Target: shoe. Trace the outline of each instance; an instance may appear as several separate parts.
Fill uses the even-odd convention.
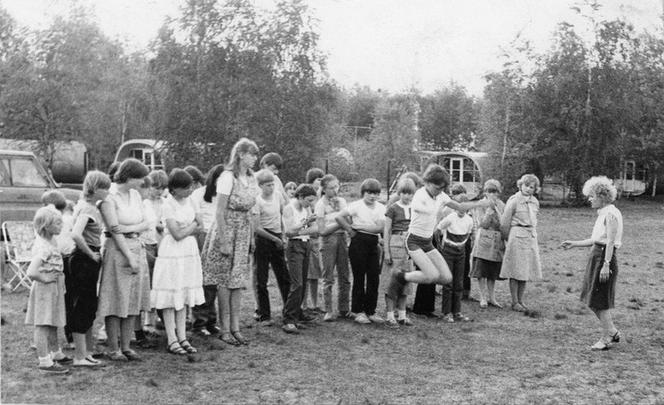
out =
[[[461,313],[457,313],[455,314],[454,315],[454,320],[457,322],[467,322],[471,319]]]
[[[385,322],[385,325],[390,328],[399,328],[399,324],[396,319],[392,318],[391,319],[387,319]]]
[[[128,360],[129,361],[133,361],[140,362],[144,360],[134,351],[132,350],[125,350],[127,351],[122,351],[122,353]]]
[[[199,335],[204,337],[208,337],[211,336],[211,332],[206,329],[208,328],[195,328],[193,332]]]
[[[263,320],[259,322],[259,325],[266,327],[269,327],[274,325],[274,321],[270,318]]]
[[[314,316],[310,316],[306,314],[303,313],[299,318],[299,321],[305,323],[307,323],[315,321],[317,318]]]
[[[91,352],[93,353],[89,353],[87,357],[86,355],[86,358],[92,358],[96,360],[105,357],[105,354],[102,352]]]
[[[295,326],[300,330],[305,330],[310,328],[305,324],[299,323],[295,323]]]
[[[479,308],[484,309],[488,308],[488,304],[486,300],[480,300]]]
[[[186,352],[191,354],[196,353],[198,352],[196,348],[193,347],[187,339],[186,339],[179,342],[180,345]]]
[[[106,364],[99,361],[92,359],[88,359],[87,357],[80,360],[74,359],[73,362],[73,367],[95,368],[100,367],[104,367],[107,365]]]
[[[455,322],[454,318],[452,314],[444,314],[442,320],[447,323],[453,323]]]
[[[525,312],[529,311],[529,309],[526,305],[521,302],[519,302],[519,305],[524,309],[524,313]]]
[[[365,313],[359,313],[355,318],[355,322],[361,324],[370,324],[371,322],[369,318],[367,317]]]
[[[518,303],[513,303],[511,306],[512,311],[519,312],[525,312],[526,310],[527,309],[520,304]]]
[[[490,301],[488,301],[488,305],[494,307],[498,308],[500,309],[504,307],[496,301],[494,300]]]
[[[407,317],[403,319],[400,319],[397,321],[399,325],[408,326],[412,326],[413,324],[413,322]]]
[[[54,359],[52,360],[60,364],[69,364],[73,362],[73,358],[65,355],[63,355],[63,357],[56,359]]]
[[[241,331],[231,331],[232,336],[237,340],[240,345],[249,345],[249,340],[244,337],[240,332]]]
[[[69,373],[69,369],[55,362],[50,366],[39,366],[39,370],[47,373],[54,374],[65,374]]]
[[[235,346],[240,346],[240,344],[231,333],[226,332],[219,334],[219,339],[224,342],[230,345]]]
[[[108,352],[107,351],[106,356],[109,360],[114,361],[126,362],[129,360],[128,359],[123,353],[119,351],[114,351],[116,352]]]
[[[185,355],[188,353],[187,352],[178,342],[174,341],[173,342],[169,344],[167,348],[167,352],[177,355]]]
[[[330,312],[326,312],[323,319],[324,322],[334,322],[336,319],[336,317],[334,313]]]
[[[621,339],[621,336],[620,331],[616,331],[611,337],[611,342],[614,343],[619,343]]]
[[[297,328],[295,324],[291,323],[287,323],[282,326],[282,330],[286,333],[291,334],[298,334],[300,333],[298,328]]]
[[[208,325],[207,327],[206,325],[206,330],[209,332],[213,335],[219,334],[221,331],[221,329],[216,325]]]
[[[433,312],[425,312],[423,313],[418,313],[418,315],[421,315],[427,318],[437,319],[441,317]]]
[[[600,339],[594,344],[589,348],[593,351],[602,351],[609,350],[610,346],[605,343],[602,339]]]
[[[354,320],[357,315],[350,311],[345,311],[347,312],[340,312],[339,317],[339,318],[343,319]]]
[[[376,314],[368,316],[368,319],[373,323],[379,324],[383,324],[385,321],[386,320]]]

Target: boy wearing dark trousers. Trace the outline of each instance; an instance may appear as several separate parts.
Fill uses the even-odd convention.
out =
[[[311,185],[303,184],[296,189],[295,198],[284,208],[283,215],[284,228],[288,241],[286,253],[290,283],[290,288],[283,312],[283,324],[282,328],[286,333],[297,334],[301,327],[300,322],[307,322],[316,319],[303,313],[302,304],[304,297],[304,283],[307,279],[308,270],[311,248],[311,238],[319,236],[315,225],[316,219],[312,212],[312,207],[316,199],[316,191]]]
[[[255,247],[254,256],[256,268],[256,282],[255,286],[258,306],[257,312],[258,316],[257,321],[266,326],[271,326],[273,322],[271,314],[269,295],[267,287],[270,264],[272,268],[284,303],[287,301],[290,285],[289,277],[285,259],[282,217],[283,206],[282,199],[275,191],[275,177],[271,171],[265,169],[256,173],[255,176],[262,193],[256,197],[255,214]]]
[[[351,238],[349,249],[349,255],[353,276],[351,312],[357,314],[354,321],[361,324],[378,323],[384,323],[384,319],[376,314],[380,272],[380,263],[379,236],[384,229],[386,207],[377,201],[381,190],[380,184],[377,179],[370,178],[363,181],[360,188],[362,199],[350,203],[346,209],[341,211],[336,220],[342,228],[348,232]]]

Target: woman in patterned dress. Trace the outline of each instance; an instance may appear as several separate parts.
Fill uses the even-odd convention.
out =
[[[259,191],[252,169],[257,160],[258,148],[254,142],[246,138],[241,138],[233,147],[226,170],[220,175],[216,185],[217,195],[217,204],[215,220],[207,235],[202,251],[203,285],[218,284],[218,299],[221,333],[219,337],[222,341],[232,345],[248,344],[248,340],[240,333],[239,326],[241,295],[242,289],[246,288],[246,283],[251,271],[250,252],[253,248],[252,209]]]

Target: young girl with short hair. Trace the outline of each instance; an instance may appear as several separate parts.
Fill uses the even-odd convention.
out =
[[[68,373],[69,369],[62,366],[55,362],[53,357],[59,350],[57,339],[57,328],[65,326],[66,322],[65,301],[64,297],[65,289],[62,257],[58,249],[55,237],[62,231],[62,216],[54,207],[43,207],[36,211],[33,224],[37,236],[32,251],[33,257],[27,271],[28,275],[33,282],[28,302],[25,324],[34,325],[35,329],[35,341],[39,362],[39,370],[50,373],[61,374]]]
[[[462,210],[455,210],[440,221],[437,227],[442,233],[440,251],[448,266],[452,274],[452,283],[443,285],[442,298],[442,312],[444,321],[451,323],[459,321],[467,321],[470,319],[461,313],[461,300],[463,292],[463,286],[466,252],[466,247],[473,229],[473,219]],[[459,203],[463,203],[468,201],[468,197],[464,194],[460,194],[455,197],[455,201]]]
[[[338,195],[339,189],[339,181],[333,174],[327,174],[321,180],[322,195],[314,207],[314,212],[320,237],[321,255],[323,267],[323,293],[325,314],[323,320],[327,322],[335,321],[337,315],[333,312],[333,288],[335,281],[334,271],[336,267],[338,285],[338,314],[343,317],[349,316],[350,287],[348,253],[348,245],[346,233],[338,224],[335,219],[338,214],[347,207],[346,200]]]
[[[110,178],[104,173],[99,171],[89,171],[86,176],[83,183],[83,197],[76,206],[74,212],[74,223],[72,234],[76,247],[70,259],[70,273],[71,279],[68,292],[72,298],[73,307],[67,317],[68,326],[73,336],[75,345],[74,366],[96,367],[103,364],[93,356],[94,341],[92,331],[97,309],[97,285],[101,264],[101,236],[103,229],[103,221],[97,205],[106,198],[111,184]]]
[[[503,236],[507,241],[500,274],[501,278],[509,279],[510,291],[512,302],[511,309],[518,312],[524,312],[529,310],[522,300],[528,281],[536,281],[542,279],[541,267],[536,228],[537,228],[537,215],[539,211],[539,202],[534,194],[539,191],[540,180],[533,174],[525,174],[517,182],[519,191],[510,197],[507,202],[501,218],[501,229]]]
[[[205,303],[202,285],[202,270],[199,251],[195,235],[202,230],[202,223],[190,198],[193,179],[185,170],[176,168],[170,172],[168,186],[170,195],[164,203],[163,218],[166,225],[164,235],[155,264],[151,297],[151,307],[162,310],[165,329],[167,336],[167,351],[179,355],[198,352],[186,338],[186,307]]]
[[[340,226],[347,231],[351,238],[349,249],[349,256],[353,275],[351,311],[356,314],[355,321],[360,324],[383,323],[384,319],[376,314],[380,273],[379,237],[384,228],[386,210],[384,205],[377,201],[381,191],[381,186],[377,179],[370,178],[364,180],[360,187],[361,199],[350,203],[346,209],[341,211],[336,219]]]
[[[410,204],[416,189],[415,183],[409,178],[405,178],[398,183],[397,195],[400,199],[387,207],[385,216],[384,239],[384,255],[385,263],[392,269],[396,268],[406,272],[411,271],[412,264],[406,250],[405,239],[411,216],[411,209]],[[409,285],[399,291],[393,280],[390,280],[385,296],[386,304],[386,321],[388,326],[395,327],[401,325],[409,326],[413,324],[406,315],[406,299],[410,292]],[[398,314],[398,321],[394,316],[395,306]]]

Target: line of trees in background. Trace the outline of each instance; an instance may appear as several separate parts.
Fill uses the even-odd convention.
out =
[[[0,135],[7,138],[38,139],[48,162],[56,141],[77,140],[87,145],[92,166],[104,169],[112,160],[119,143],[130,138],[155,138],[168,143],[170,160],[176,165],[195,164],[204,169],[226,159],[231,146],[241,135],[255,139],[263,151],[278,151],[287,162],[283,178],[301,181],[305,170],[328,161],[330,170],[346,181],[369,176],[384,178],[385,162],[415,168],[417,149],[475,148],[490,153],[492,165],[486,171],[511,186],[521,173],[531,171],[543,176],[557,176],[579,191],[584,179],[593,174],[619,175],[622,160],[636,156],[649,166],[651,175],[662,175],[664,160],[664,42],[663,33],[638,33],[625,21],[596,21],[597,2],[589,1],[577,11],[586,18],[591,36],[581,36],[572,25],[561,23],[555,33],[552,47],[541,55],[533,51],[526,40],[516,40],[506,50],[503,70],[487,74],[483,98],[474,98],[461,86],[452,82],[427,95],[415,90],[394,94],[359,86],[344,90],[327,76],[325,56],[320,52],[315,24],[302,1],[279,1],[272,10],[259,9],[247,0],[187,0],[178,18],[165,22],[146,52],[129,54],[120,43],[103,34],[89,13],[75,5],[67,16],[56,18],[48,29],[36,31],[18,27],[9,14],[0,8]]]

